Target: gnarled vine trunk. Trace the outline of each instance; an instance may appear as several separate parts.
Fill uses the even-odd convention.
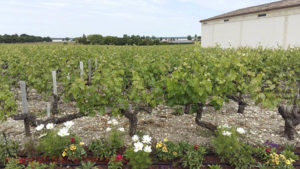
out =
[[[191,109],[191,104],[186,104],[184,107],[184,114],[189,114]]]
[[[132,109],[132,106],[129,106],[128,110],[121,110],[121,114],[123,114],[129,121],[129,134],[131,137],[136,134],[137,126],[138,122],[138,118],[137,117],[138,111]]]
[[[27,113],[19,114],[11,116],[12,119],[17,120],[24,120],[26,125],[25,126],[25,132],[27,135],[29,131],[30,134],[30,126],[36,127],[38,125],[42,124],[46,124],[50,123],[59,124],[76,119],[85,116],[85,114],[79,112],[79,113],[72,114],[60,117],[51,117],[45,120],[38,120],[35,115],[31,113]]]
[[[213,125],[214,124],[208,122],[202,121],[203,109],[204,108],[203,104],[197,104],[197,109],[196,116],[195,120],[196,124],[209,130],[213,132],[215,132],[215,131],[217,128],[217,126]]]
[[[298,106],[294,105],[295,106],[289,106],[281,105],[278,107],[278,111],[280,115],[281,115],[285,122],[285,125],[284,134],[289,140],[293,140],[294,138],[295,131],[295,127],[299,124],[300,124],[300,109]]]
[[[141,111],[144,111],[150,113],[152,112],[152,108],[144,106],[138,106],[134,108],[133,109],[132,105],[129,105],[128,109],[126,110],[121,110],[120,113],[126,117],[129,121],[129,134],[131,137],[136,134],[137,130],[137,126],[138,122],[137,114]]]
[[[238,113],[239,113],[243,114],[246,107],[247,106],[249,105],[244,101],[244,97],[243,99],[241,92],[239,95],[240,96],[236,96],[232,95],[227,96],[227,98],[232,100],[238,103]]]
[[[128,117],[129,121],[129,135],[132,136],[136,134],[137,127],[138,119],[136,115],[131,116],[129,119]]]
[[[245,109],[247,105],[244,101],[240,101],[239,103],[238,101],[238,113],[243,114]]]

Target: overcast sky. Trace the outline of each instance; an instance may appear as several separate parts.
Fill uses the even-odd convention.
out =
[[[0,0],[0,34],[19,34],[24,33],[32,35],[59,37],[75,37],[84,34],[96,34],[120,36],[124,34],[132,35],[167,36],[184,36],[197,34],[201,35],[201,27],[200,20],[240,8],[271,2],[275,0]]]

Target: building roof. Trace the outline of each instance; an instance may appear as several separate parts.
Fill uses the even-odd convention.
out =
[[[212,20],[225,18],[242,15],[253,13],[264,12],[272,10],[286,8],[300,6],[300,0],[280,0],[282,1],[278,1],[261,5],[249,7],[241,9],[240,9],[226,13],[213,17],[199,21],[202,22],[208,21]]]

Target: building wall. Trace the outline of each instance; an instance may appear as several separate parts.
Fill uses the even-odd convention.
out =
[[[232,47],[238,47],[242,46],[255,47],[262,46],[267,48],[284,47],[282,48],[293,47],[300,47],[300,7],[292,7],[294,8],[289,8],[245,15],[209,21],[202,23],[202,47],[212,47],[218,45],[225,48]],[[258,14],[262,14],[265,12],[268,16],[258,17]],[[229,19],[230,20],[225,22],[225,19]]]
[[[291,47],[296,46],[300,47],[300,14],[296,14],[298,15],[293,15],[288,17],[288,21],[287,36],[286,38],[287,42],[286,46],[287,48],[289,44],[290,46]]]

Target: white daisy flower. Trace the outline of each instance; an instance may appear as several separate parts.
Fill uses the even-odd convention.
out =
[[[40,131],[44,128],[44,124],[40,124],[40,125],[36,127],[37,132],[38,131]]]
[[[118,129],[119,131],[124,132],[126,130],[122,127]]]
[[[222,135],[223,133],[223,136],[230,136],[232,133],[228,131],[223,131]]]
[[[109,126],[106,130],[106,132],[110,132],[112,130]]]
[[[237,132],[240,134],[245,134],[246,132],[244,129],[239,127],[238,129],[237,127]]]
[[[144,135],[142,139],[142,142],[146,144],[151,144],[151,137],[148,135]]]
[[[139,142],[135,143],[134,144],[134,152],[137,152],[143,150],[143,145],[144,147],[143,143]]]
[[[225,124],[221,126],[222,128],[227,129],[225,128],[229,128],[231,127],[227,124]]]
[[[135,142],[139,141],[139,137],[136,135],[135,134],[132,138],[133,141]]]
[[[58,135],[62,137],[69,136],[70,134],[69,133],[69,129],[65,127],[61,129],[60,129],[58,133]]]
[[[67,128],[71,128],[74,124],[74,122],[70,121],[68,121],[64,123],[65,127]]]
[[[151,153],[152,151],[151,146],[148,145],[144,147],[144,151],[148,153]]]
[[[54,124],[53,123],[49,123],[46,125],[46,129],[50,130],[54,128]]]

